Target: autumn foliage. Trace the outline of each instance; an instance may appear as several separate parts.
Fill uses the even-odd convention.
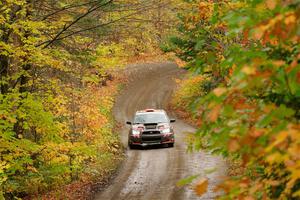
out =
[[[29,0],[0,1],[0,199],[11,199],[22,198],[29,195],[40,195],[50,190],[54,190],[72,182],[101,177],[105,171],[113,170],[121,154],[121,150],[117,135],[113,133],[114,124],[111,114],[115,94],[117,93],[119,81],[113,77],[113,73],[106,68],[103,60],[112,55],[108,48],[97,52],[97,47],[101,48],[101,42],[95,37],[85,35],[65,37],[70,34],[67,24],[72,25],[76,30],[83,29],[82,25],[71,23],[87,12],[83,5],[75,5],[81,8],[71,12],[64,2],[60,5],[45,1],[35,4]],[[106,2],[100,1],[96,4],[84,4],[88,6],[95,6]],[[111,43],[106,45],[115,50],[117,46]],[[115,56],[111,61],[115,61],[119,56]],[[68,38],[63,43],[62,37]]]
[[[188,62],[187,66],[196,74],[210,76],[212,83],[217,83],[206,92],[200,93],[196,90],[197,98],[186,98],[192,94],[184,95],[177,99],[177,103],[190,105],[188,111],[192,112],[196,118],[202,122],[196,134],[197,144],[201,143],[202,148],[209,149],[239,162],[243,170],[227,179],[218,189],[225,191],[227,195],[222,199],[300,199],[300,164],[299,160],[300,144],[299,108],[300,102],[300,64],[299,28],[300,20],[300,6],[299,1],[277,1],[268,0],[264,1],[197,1],[187,5],[193,8],[193,12],[181,12],[182,23],[178,26],[182,34],[171,38],[174,52],[182,59]],[[190,89],[192,85],[185,85],[183,90],[179,88],[177,96]],[[199,90],[206,91],[201,83]]]
[[[117,92],[124,80],[120,78],[121,66],[125,65],[128,58],[134,58],[148,54],[155,53],[166,34],[175,29],[169,25],[169,20],[177,20],[173,11],[175,0],[163,1],[159,0],[143,1],[121,0],[116,1],[110,0],[61,0],[57,1],[45,0],[41,1],[19,0],[0,0],[0,199],[13,199],[37,197],[58,188],[64,193],[64,186],[73,184],[80,188],[80,182],[91,182],[96,179],[100,180],[111,173],[116,167],[122,155],[122,151],[112,114],[112,109]],[[59,198],[63,199],[71,194],[60,194]],[[69,199],[78,199],[77,196]]]

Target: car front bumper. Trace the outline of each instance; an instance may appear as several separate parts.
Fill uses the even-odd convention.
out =
[[[159,135],[142,135],[139,137],[130,136],[129,140],[129,144],[131,145],[140,146],[157,145],[166,144],[174,144],[175,142],[174,134],[167,136],[165,136],[161,134]]]

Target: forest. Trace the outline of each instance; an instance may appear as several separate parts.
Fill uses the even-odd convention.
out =
[[[79,187],[107,176],[117,169],[124,157],[124,149],[112,111],[116,97],[127,81],[127,77],[122,73],[128,63],[140,62],[146,57],[153,61],[157,57],[171,59],[188,72],[184,79],[177,81],[178,85],[170,104],[178,116],[197,127],[197,132],[188,138],[188,148],[192,151],[208,151],[222,156],[230,162],[230,170],[223,183],[214,189],[225,192],[219,199],[300,199],[300,193],[300,50],[300,0],[294,0],[120,0],[43,0],[1,0],[0,7],[0,199],[31,199],[61,189]],[[206,192],[208,184],[205,178],[195,186],[195,192],[200,196]]]
[[[173,15],[170,11],[171,1],[152,0],[147,2],[120,0],[80,0],[74,1],[62,0],[58,1],[14,0],[2,0],[0,4],[0,153],[1,160],[0,167],[0,199],[14,199],[42,193],[59,188],[64,185],[80,181],[85,183],[109,173],[116,168],[122,156],[122,149],[118,136],[115,132],[115,125],[111,112],[115,96],[124,82],[125,77],[116,76],[123,65],[141,54],[153,54],[159,50],[159,43],[171,28],[162,18],[166,20],[173,20]]]

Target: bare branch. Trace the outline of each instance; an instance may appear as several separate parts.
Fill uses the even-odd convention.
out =
[[[66,31],[72,26],[91,13],[99,9],[100,8],[105,6],[114,1],[112,0],[110,0],[105,3],[98,6],[93,7],[93,6],[85,13],[74,20],[74,21],[67,25],[66,23],[64,26],[56,35],[52,40],[41,43],[36,46],[37,47],[41,46],[45,44],[47,44],[42,48],[47,48],[49,46],[55,41]]]
[[[109,22],[102,24],[98,24],[100,25],[95,26],[80,30],[76,31],[62,37],[56,39],[56,41],[65,39],[66,38],[67,38],[76,34],[80,34],[79,33],[87,31],[96,29],[102,27],[109,25],[122,20],[127,18],[128,17],[135,15],[141,12],[142,11],[138,11],[138,12],[133,13],[129,15],[127,15],[123,17],[119,18],[115,20],[113,20]]]
[[[94,1],[93,1],[85,3],[80,4],[70,5],[64,7],[59,10],[57,10],[45,16],[40,20],[43,21],[50,17],[51,16],[55,15],[56,14],[70,9],[84,6],[95,3],[98,1],[96,0]]]
[[[113,1],[114,0],[110,0],[105,4],[92,8],[91,8],[85,13],[69,24],[64,26],[61,31],[60,31],[51,39],[41,43],[36,46],[37,47],[45,45],[43,48],[46,48],[52,44],[56,41],[59,41],[74,35],[87,31],[92,30],[109,25],[117,22],[124,19],[127,19],[138,22],[138,21],[145,22],[151,22],[151,20],[148,20],[129,18],[144,11],[155,9],[162,6],[166,6],[167,4],[166,2],[154,5],[149,5],[137,8],[138,11],[132,13],[114,20],[101,24],[83,29],[71,32],[72,31],[68,31],[71,33],[66,33],[67,30],[73,25],[78,22],[78,21],[97,9],[106,5]],[[164,21],[160,21],[158,22],[162,22]]]

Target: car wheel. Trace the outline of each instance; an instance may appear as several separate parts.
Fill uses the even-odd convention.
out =
[[[129,149],[134,149],[134,145],[130,144],[128,144]]]
[[[170,143],[169,145],[168,143],[168,147],[174,147],[174,143]]]

